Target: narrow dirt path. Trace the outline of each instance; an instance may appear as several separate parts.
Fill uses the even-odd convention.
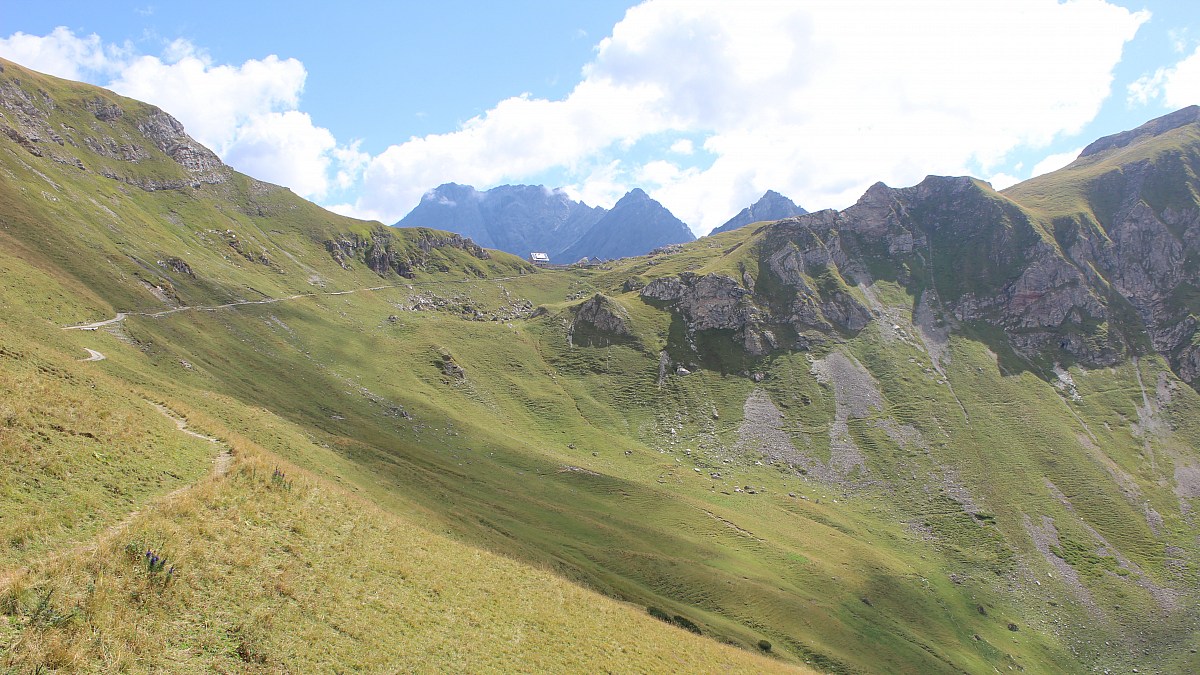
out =
[[[41,560],[42,563],[50,563],[67,556],[90,553],[98,550],[100,546],[118,536],[130,526],[136,518],[146,510],[171,501],[180,495],[194,488],[197,483],[186,484],[168,493],[152,499],[142,506],[126,514],[121,520],[98,533],[90,542],[78,544],[57,552],[51,553]],[[226,475],[232,466],[233,458],[232,450],[227,444],[220,440],[189,429],[185,418],[163,405],[151,402],[150,404],[164,416],[173,421],[179,431],[221,447],[221,451],[213,458],[210,476],[218,477]],[[0,591],[6,590],[11,583],[29,571],[31,565],[25,565],[14,569],[0,572]]]
[[[114,318],[87,324],[75,326],[64,327],[63,330],[76,330],[93,331],[105,326],[120,322],[126,318],[127,314],[123,312],[119,312]]]
[[[80,359],[78,360],[82,362],[99,361],[106,359],[105,355],[100,352],[90,348],[85,348],[83,349],[89,353],[89,358]]]
[[[138,316],[157,318],[185,311],[215,311],[240,306],[270,304],[312,297],[345,295],[367,291],[374,291],[406,287],[424,286],[437,284],[489,282],[500,282],[520,278],[520,276],[509,276],[507,277],[437,281],[413,282],[368,287],[343,291],[302,293],[283,297],[249,301],[238,301],[212,306],[182,306],[156,312],[118,312],[114,318],[80,325],[64,326],[61,330],[76,330],[93,331],[103,327],[121,322],[129,316]]]

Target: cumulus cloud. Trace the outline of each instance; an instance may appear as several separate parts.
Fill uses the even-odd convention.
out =
[[[519,94],[454,128],[394,144],[374,157],[337,140],[298,109],[307,72],[298,61],[271,56],[237,65],[220,65],[185,40],[170,44],[156,57],[59,29],[42,38],[18,34],[0,42],[0,54],[68,78],[93,73],[93,80],[164,107],[233,165],[317,199],[338,192],[338,212],[395,222],[417,204],[425,190],[450,180],[482,188],[549,175],[560,176],[569,195],[605,207],[638,184],[702,234],[773,188],[810,209],[847,206],[877,179],[896,186],[916,183],[928,173],[991,175],[998,184],[1014,178],[1002,171],[1009,157],[1076,133],[1094,118],[1112,86],[1113,72],[1126,44],[1150,16],[1098,0],[916,0],[904,3],[857,0],[772,1],[650,0],[630,9],[601,42],[571,92],[557,101]],[[1196,99],[1200,50],[1174,67],[1145,77],[1138,95],[1170,101]],[[646,139],[681,138],[665,149]],[[668,156],[646,156],[652,146]]]
[[[96,33],[80,38],[67,28],[61,26],[56,28],[48,36],[39,36],[18,32],[6,38],[0,38],[0,55],[11,60],[38,71],[64,78],[77,80],[86,79],[86,75],[99,72],[108,72],[119,66],[133,49],[128,45],[105,45]]]
[[[280,59],[273,55],[261,60],[249,60],[239,66],[214,65],[206,58],[193,52],[171,63],[154,56],[141,56],[127,63],[109,84],[110,88],[126,96],[153,103],[177,116],[185,125],[189,134],[224,157],[243,126],[261,126],[265,117],[273,112],[295,110],[307,75],[302,63],[294,59]],[[174,46],[173,51],[180,54],[180,47]]]
[[[1002,190],[1019,182],[1021,179],[1008,173],[1000,172],[987,179],[995,190]]]
[[[1096,0],[1012,0],[966,3],[950,0],[897,3],[835,0],[798,3],[653,0],[632,8],[601,43],[576,88],[561,101],[513,97],[451,132],[414,139],[390,147],[367,166],[359,205],[393,220],[412,207],[428,187],[451,179],[486,186],[521,179],[555,167],[577,178],[575,194],[623,191],[641,177],[658,182],[651,194],[703,234],[769,189],[780,190],[808,208],[849,205],[870,183],[914,184],[927,173],[990,173],[1017,149],[1040,148],[1092,121],[1108,94],[1123,47],[1150,16]],[[704,136],[703,149],[716,159],[705,169],[665,172],[660,157],[647,158],[643,167],[605,164],[642,138],[668,131]],[[591,179],[609,182],[604,191],[582,187]]]
[[[60,26],[44,37],[18,33],[0,40],[0,55],[52,75],[97,83],[123,95],[157,105],[179,119],[190,134],[236,168],[261,179],[285,185],[305,197],[321,199],[334,187],[343,188],[352,184],[365,166],[366,158],[355,145],[339,145],[329,131],[314,124],[309,115],[297,110],[308,72],[298,60],[271,55],[261,59],[251,59],[239,65],[214,64],[210,56],[187,40],[178,39],[165,45],[160,55],[137,54],[130,45],[106,45],[97,34],[81,37]]]
[[[1171,67],[1157,69],[1153,74],[1145,75],[1129,85],[1127,94],[1130,102],[1145,104],[1153,100],[1161,99],[1162,104],[1171,108],[1179,108],[1200,102],[1200,46],[1189,55]]]
[[[1071,163],[1079,156],[1083,149],[1083,146],[1070,151],[1049,155],[1034,165],[1031,171],[1031,177],[1034,177],[1055,171],[1064,167]]]
[[[691,139],[681,139],[674,142],[670,147],[670,151],[677,154],[686,155],[690,155],[694,153],[694,145]]]

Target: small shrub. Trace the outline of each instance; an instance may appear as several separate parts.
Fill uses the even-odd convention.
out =
[[[52,601],[54,590],[46,589],[37,595],[36,601],[32,607],[25,611],[28,617],[29,625],[34,628],[56,628],[72,622],[77,618],[77,610],[63,611],[56,607]]]
[[[668,623],[672,623],[671,616],[659,608],[652,606],[648,606],[647,609],[648,613],[655,618]]]
[[[772,644],[768,641],[764,639],[758,641],[757,645],[759,649],[765,652],[770,652],[772,649]]]
[[[701,634],[702,632],[699,626],[686,617],[680,615],[676,615],[672,618],[672,622],[684,629],[697,634]]]

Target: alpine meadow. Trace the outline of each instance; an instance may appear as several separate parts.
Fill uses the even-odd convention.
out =
[[[1200,672],[1200,108],[1190,107],[1089,145],[1069,166],[998,191],[977,178],[931,176],[909,188],[876,184],[848,209],[806,212],[775,192],[795,216],[750,223],[636,256],[541,267],[453,232],[349,219],[231,168],[158,107],[0,60],[0,662],[10,672],[631,672],[1024,673]],[[559,250],[586,256],[585,238]]]

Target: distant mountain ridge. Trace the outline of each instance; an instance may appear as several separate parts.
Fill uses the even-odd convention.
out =
[[[686,224],[674,216],[670,211],[639,188],[635,188],[625,195],[581,238],[559,255],[568,263],[586,257],[608,259],[641,255],[661,246],[694,241],[695,237]]]
[[[402,228],[421,227],[451,231],[470,238],[482,246],[501,250],[525,257],[534,251],[547,253],[553,263],[572,263],[583,257],[610,259],[644,254],[659,246],[692,241],[695,237],[686,225],[640,189],[632,190],[610,210],[573,200],[564,190],[526,185],[502,185],[482,192],[468,185],[447,183],[427,192],[417,206],[393,226]]]
[[[744,209],[724,224],[714,229],[710,234],[716,234],[736,229],[755,222],[779,220],[808,213],[805,209],[797,205],[788,198],[779,193],[769,189],[761,198],[749,207]]]
[[[498,249],[525,257],[532,251],[545,251],[553,260],[565,249],[581,237],[604,216],[607,210],[572,200],[563,190],[527,185],[503,185],[482,192],[471,186],[447,183],[427,192],[417,206],[394,226],[399,227],[427,227],[455,232],[473,240],[481,246]]]

